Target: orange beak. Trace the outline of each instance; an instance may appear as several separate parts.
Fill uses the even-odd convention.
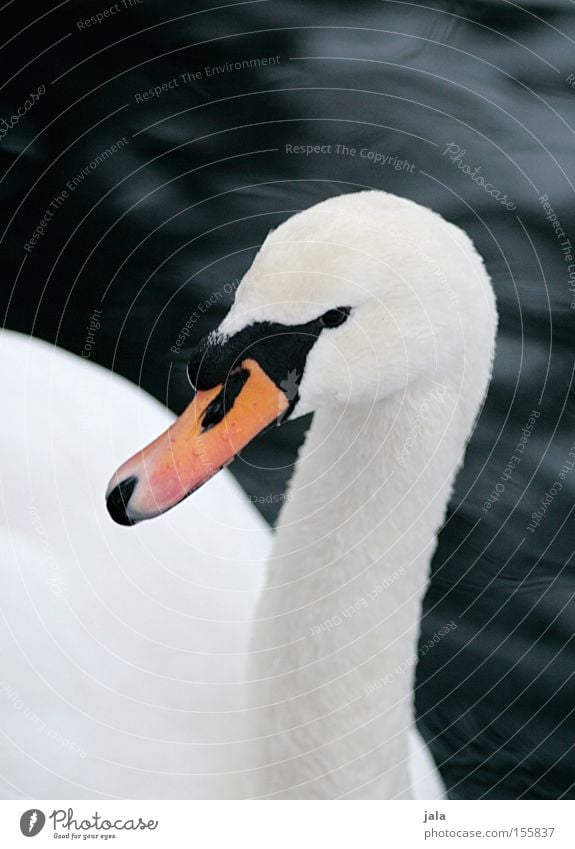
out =
[[[233,376],[243,384],[234,398],[227,402],[224,384],[205,391],[199,391],[185,411],[168,430],[122,465],[111,478],[106,494],[108,510],[113,519],[120,524],[131,525],[167,511],[201,486],[223,467],[259,433],[283,414],[289,406],[289,400],[253,359],[245,359]]]

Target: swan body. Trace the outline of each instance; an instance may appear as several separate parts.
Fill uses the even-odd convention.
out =
[[[228,767],[241,732],[238,725],[245,707],[244,682],[250,625],[270,543],[270,531],[229,473],[222,473],[191,502],[187,511],[173,511],[162,524],[147,523],[137,538],[109,521],[101,495],[108,476],[106,457],[120,458],[132,449],[134,438],[144,441],[169,424],[174,417],[156,401],[119,376],[39,340],[4,331],[0,335],[0,385],[3,398],[9,399],[3,410],[0,474],[0,560],[2,567],[0,640],[0,797],[4,798],[223,798],[240,795]],[[225,523],[217,518],[226,504]],[[234,544],[221,545],[226,533]]]
[[[412,724],[411,691],[420,608],[430,563],[455,476],[487,388],[492,365],[497,316],[492,288],[482,261],[465,233],[429,210],[384,192],[364,192],[332,198],[294,216],[269,235],[239,286],[231,312],[190,360],[190,378],[198,393],[187,411],[168,432],[122,465],[109,484],[107,495],[111,516],[127,525],[161,514],[205,482],[267,424],[313,411],[314,417],[283,507],[254,623],[250,671],[252,742],[241,755],[253,796],[281,798],[403,798],[409,796],[407,733]]]

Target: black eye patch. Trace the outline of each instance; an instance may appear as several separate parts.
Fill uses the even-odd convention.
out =
[[[244,359],[252,358],[256,360],[269,377],[280,387],[290,373],[302,376],[309,352],[323,331],[336,327],[344,323],[350,315],[351,307],[346,306],[330,309],[321,316],[299,325],[287,325],[271,322],[255,322],[220,342],[208,336],[193,352],[188,365],[189,380],[196,390],[207,390],[219,384],[227,384],[209,406],[203,421],[203,428],[211,427],[223,418],[242,388],[241,378],[234,375]]]

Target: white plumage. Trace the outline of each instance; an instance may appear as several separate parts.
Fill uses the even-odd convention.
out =
[[[177,510],[131,531],[112,525],[105,512],[102,498],[110,468],[165,428],[169,415],[126,381],[44,344],[4,333],[0,340],[3,397],[12,399],[4,418],[1,548],[5,588],[1,640],[2,796],[66,797],[97,796],[188,798],[218,796],[403,797],[415,792],[409,776],[407,742],[412,723],[411,680],[420,605],[430,559],[457,468],[488,383],[496,323],[494,297],[482,263],[466,235],[430,211],[385,193],[367,192],[330,199],[290,219],[269,236],[239,288],[235,305],[219,331],[224,336],[256,320],[297,324],[338,305],[353,307],[348,323],[322,335],[308,357],[295,413],[316,412],[284,506],[257,612],[253,609],[270,543],[266,527],[228,474],[221,473]],[[249,633],[253,631],[248,685],[243,684]]]

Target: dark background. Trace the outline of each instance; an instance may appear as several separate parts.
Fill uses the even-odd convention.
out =
[[[575,472],[569,470],[534,530],[527,529],[567,461],[575,441],[573,381],[575,283],[540,198],[546,195],[575,251],[573,189],[575,150],[575,10],[570,2],[441,2],[335,2],[272,0],[239,3],[119,2],[115,13],[88,27],[78,24],[116,4],[68,1],[59,4],[10,2],[1,8],[0,105],[0,218],[1,313],[5,327],[40,336],[129,377],[177,412],[187,405],[186,352],[225,315],[234,283],[244,273],[267,232],[296,211],[332,195],[367,188],[385,189],[426,204],[466,229],[485,258],[499,299],[500,329],[493,382],[442,530],[426,600],[416,691],[418,720],[453,798],[575,798],[575,742],[573,513]],[[272,522],[307,422],[295,422],[261,436],[231,469]],[[449,143],[463,150],[459,162],[480,173],[514,208],[508,209],[444,153]],[[521,458],[508,479],[501,478],[533,410],[539,413]],[[407,162],[401,170],[361,157],[363,148]],[[332,145],[332,152],[306,156],[287,152],[286,145]],[[46,88],[32,108],[12,125],[12,117],[39,85]],[[458,625],[429,652],[423,646],[451,619]],[[84,168],[84,176],[57,208],[51,202]],[[24,248],[48,209],[53,212],[35,246]],[[91,348],[86,348],[87,329],[95,309],[102,310]],[[177,78],[179,84],[141,102],[143,92]],[[275,61],[238,70],[225,65],[265,57]],[[178,349],[175,342],[187,321],[192,329],[188,344]],[[90,169],[97,156],[125,137],[127,142]],[[356,148],[356,156],[334,153],[337,143]],[[483,505],[498,485],[504,487],[487,511]]]

